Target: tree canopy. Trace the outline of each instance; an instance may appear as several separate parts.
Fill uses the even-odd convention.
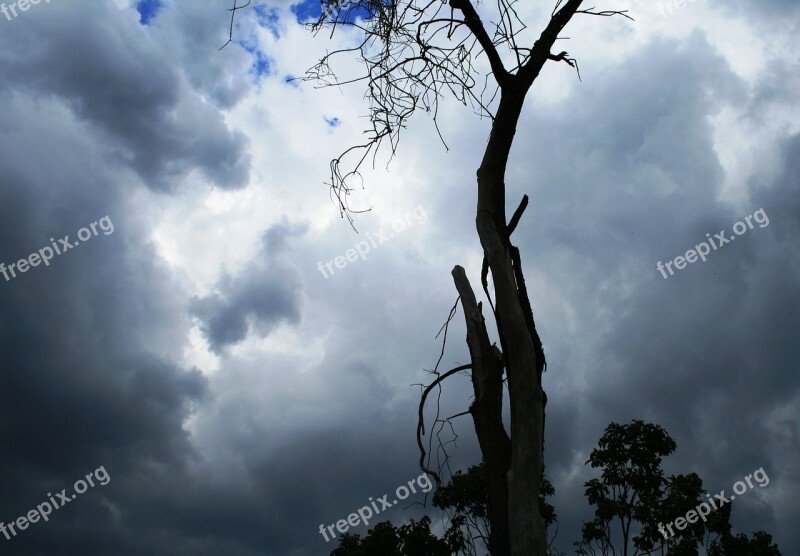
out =
[[[674,556],[698,556],[703,549],[708,556],[780,556],[780,552],[771,535],[757,530],[751,537],[742,533],[733,533],[730,522],[732,503],[725,503],[682,529],[672,527],[673,536],[662,525],[687,514],[709,499],[698,473],[665,476],[662,467],[663,458],[675,452],[677,445],[662,426],[638,420],[626,424],[609,423],[586,463],[600,470],[600,476],[585,482],[585,495],[589,504],[594,507],[594,519],[583,525],[581,539],[573,544],[577,555],[592,556],[668,554]],[[433,505],[447,516],[447,525],[440,538],[431,529],[431,519],[427,516],[396,528],[388,521],[377,524],[364,536],[346,534],[340,537],[340,545],[330,556],[364,556],[376,554],[395,556],[483,555],[488,542],[491,526],[487,518],[488,504],[488,481],[484,463],[454,473],[451,481],[434,491]],[[549,481],[544,477],[540,488],[539,507],[548,528],[558,523],[555,507],[546,500],[556,493]],[[553,546],[554,533],[547,551],[553,556],[560,554]]]
[[[665,476],[661,466],[662,459],[675,451],[677,445],[663,427],[637,420],[627,424],[610,423],[586,463],[601,470],[601,476],[585,482],[585,494],[590,505],[595,506],[594,519],[583,525],[582,538],[574,544],[579,555],[612,555],[669,554],[677,556],[697,556],[701,547],[713,556],[780,555],[777,546],[771,544],[771,536],[759,530],[751,539],[744,534],[732,535],[730,521],[732,505],[728,501],[712,508],[700,477],[695,473]],[[684,520],[685,526],[672,528],[671,524],[693,513],[693,519]],[[697,512],[702,506],[707,512]]]

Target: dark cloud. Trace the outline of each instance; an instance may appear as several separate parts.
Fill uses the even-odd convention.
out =
[[[247,185],[250,165],[249,142],[241,132],[229,130],[220,112],[195,93],[186,89],[179,69],[171,64],[164,64],[163,54],[133,26],[123,24],[115,17],[115,9],[108,2],[96,7],[92,14],[101,24],[87,25],[85,14],[56,5],[48,6],[41,17],[20,18],[6,30],[8,43],[17,46],[0,54],[0,68],[13,79],[3,82],[7,91],[11,86],[45,100],[51,97],[63,99],[79,118],[91,125],[91,129],[115,142],[113,153],[120,162],[130,166],[148,187],[159,190],[171,189],[194,168],[201,171],[216,185],[223,188],[238,188]],[[16,55],[17,48],[26,51],[25,57]],[[39,36],[48,36],[48,41],[38,41]]]
[[[81,139],[72,137],[73,129],[58,127],[59,109],[48,106],[35,117],[30,100],[16,99],[0,117],[0,129],[16,129],[13,142],[0,151],[0,236],[0,260],[8,266],[68,234],[74,243],[77,231],[107,215],[114,232],[99,234],[54,258],[48,266],[39,265],[9,280],[0,279],[0,350],[4,362],[0,385],[0,439],[4,496],[0,502],[0,520],[8,523],[47,499],[46,492],[58,492],[103,465],[112,479],[108,486],[94,488],[54,515],[50,522],[33,525],[11,541],[0,539],[9,554],[93,554],[115,551],[120,524],[113,519],[120,511],[122,492],[116,488],[126,475],[150,476],[149,468],[169,468],[178,473],[194,455],[183,426],[191,405],[202,399],[206,388],[201,372],[173,364],[177,307],[171,297],[170,280],[148,243],[139,219],[125,212],[119,199],[121,175],[99,164],[88,176],[84,165],[97,161]],[[50,153],[51,142],[59,147]]]
[[[797,138],[788,139],[775,182],[754,188],[748,201],[737,207],[718,201],[725,174],[717,159],[708,117],[721,106],[752,107],[747,89],[698,33],[684,44],[658,40],[593,84],[590,93],[584,85],[556,109],[536,110],[529,124],[538,134],[517,151],[513,175],[526,192],[533,175],[535,206],[517,232],[530,243],[528,264],[546,273],[550,287],[532,287],[532,298],[545,308],[554,283],[578,313],[571,334],[557,324],[562,316],[540,312],[545,345],[550,347],[548,381],[553,390],[548,419],[548,470],[554,477],[561,504],[561,546],[565,551],[580,534],[580,523],[591,515],[574,473],[590,473],[580,468],[607,423],[644,419],[664,425],[679,444],[667,466],[675,472],[697,471],[715,492],[761,466],[773,471],[773,487],[783,481],[796,486],[798,477],[782,476],[778,470],[800,465],[800,451],[795,444],[778,461],[761,440],[776,434],[768,418],[776,406],[795,406],[800,389],[796,371],[797,345],[791,336],[800,324],[796,313],[799,260],[795,241],[798,225]],[[664,280],[655,263],[673,259],[724,228],[728,237],[734,224],[762,207],[769,219],[709,256]],[[745,533],[762,527],[777,535],[785,548],[798,545],[798,537],[754,496],[734,511],[734,525],[746,523]],[[794,425],[782,424],[788,439]]]
[[[296,323],[300,320],[300,288],[299,275],[293,268],[282,261],[281,253],[286,249],[287,238],[303,234],[303,228],[280,224],[270,228],[263,234],[261,251],[246,268],[235,277],[226,274],[216,286],[214,292],[202,298],[194,298],[191,308],[201,321],[201,328],[212,349],[218,352],[226,346],[235,344],[245,339],[250,329],[256,329],[264,336],[281,322]]]
[[[325,279],[315,268],[363,239],[301,225],[258,223],[265,232],[252,259],[224,273],[205,296],[193,297],[179,270],[163,259],[153,240],[155,202],[192,196],[185,179],[199,172],[220,188],[237,189],[249,183],[249,141],[226,122],[224,111],[238,105],[253,89],[249,68],[258,55],[233,44],[218,52],[227,35],[227,4],[166,1],[145,26],[136,11],[101,2],[88,11],[73,3],[40,4],[13,22],[0,21],[0,101],[0,262],[8,264],[107,215],[115,229],[0,285],[0,478],[0,521],[8,523],[102,464],[112,480],[3,544],[3,553],[18,555],[231,556],[328,554],[332,548],[317,531],[417,476],[416,420],[419,386],[440,352],[435,335],[456,298],[447,271],[475,256],[473,168],[485,141],[451,126],[451,154],[423,172],[434,186],[425,201],[428,252],[417,251],[405,234]],[[800,446],[796,341],[800,216],[800,137],[786,131],[774,160],[760,161],[745,200],[736,206],[719,200],[727,178],[715,147],[713,117],[728,108],[757,126],[793,104],[791,61],[769,64],[759,84],[745,84],[698,31],[683,42],[657,38],[599,74],[581,65],[585,81],[559,102],[540,103],[535,93],[523,118],[508,173],[509,205],[527,192],[532,201],[516,233],[548,361],[547,473],[556,485],[561,547],[568,552],[590,510],[581,485],[592,472],[583,465],[606,423],[640,418],[663,424],[679,443],[668,472],[697,471],[715,492],[762,465],[769,473],[768,500],[754,494],[734,510],[734,525],[740,532],[763,528],[774,533],[785,554],[796,553],[800,540],[795,530]],[[763,206],[770,221],[665,281],[655,263],[669,260]],[[468,416],[456,420],[451,466],[463,469],[480,459]],[[295,332],[302,345],[242,354],[232,348],[248,339],[274,339],[281,324]],[[190,331],[197,322],[218,366],[212,370],[185,363]],[[470,405],[470,383],[455,376],[444,390],[441,415],[460,413]],[[461,313],[452,322],[443,369],[466,361]],[[430,134],[430,143],[405,144],[423,163],[438,139]],[[424,509],[396,507],[382,517],[398,523]],[[243,17],[241,31],[251,46],[255,12]],[[260,186],[288,195],[291,187],[266,179]],[[764,11],[780,15],[778,2],[767,2]],[[264,25],[278,34],[271,12]]]

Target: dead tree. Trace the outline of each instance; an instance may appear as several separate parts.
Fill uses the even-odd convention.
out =
[[[428,467],[421,437],[425,432],[423,413],[425,400],[433,388],[460,371],[470,370],[475,399],[469,408],[489,478],[490,552],[496,556],[545,556],[547,544],[546,532],[538,504],[543,468],[543,442],[546,399],[541,382],[545,359],[524,280],[519,251],[510,238],[528,202],[526,195],[510,220],[506,218],[505,172],[518,121],[528,92],[547,62],[564,62],[578,71],[577,62],[564,51],[554,55],[551,51],[562,30],[576,14],[629,17],[624,11],[581,9],[583,0],[557,0],[549,21],[537,40],[524,39],[526,28],[515,10],[516,0],[498,0],[493,15],[497,20],[488,29],[471,0],[321,0],[323,7],[321,18],[309,26],[314,33],[328,29],[332,35],[342,25],[358,31],[359,43],[327,54],[302,78],[323,87],[358,83],[366,87],[372,125],[363,144],[352,146],[331,162],[331,193],[342,214],[352,223],[351,213],[358,212],[349,206],[350,181],[386,140],[393,156],[402,130],[409,117],[421,108],[432,115],[435,124],[440,101],[450,95],[491,120],[491,131],[477,173],[478,197],[475,223],[484,255],[481,283],[492,309],[500,348],[490,342],[482,308],[462,267],[456,266],[452,273],[464,313],[471,364],[442,373],[423,392],[417,438],[422,453],[420,466],[441,483],[438,471]],[[356,76],[338,77],[331,65],[335,57],[354,54],[363,65],[363,72]],[[504,376],[507,380],[510,405],[510,436],[506,431],[502,417]],[[495,302],[489,297],[488,273],[494,286]]]

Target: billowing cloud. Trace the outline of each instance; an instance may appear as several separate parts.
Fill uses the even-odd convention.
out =
[[[303,231],[281,223],[264,232],[262,251],[236,278],[224,274],[213,293],[193,301],[193,310],[202,322],[201,328],[213,351],[219,351],[224,347],[244,340],[251,328],[258,329],[261,334],[266,334],[281,322],[295,323],[300,319],[299,276],[290,266],[281,263],[279,256],[284,249],[287,238]]]
[[[188,556],[322,555],[335,547],[318,533],[319,524],[331,524],[419,475],[415,430],[420,388],[442,349],[436,334],[456,299],[449,270],[462,264],[477,285],[481,248],[474,231],[475,173],[489,127],[457,103],[443,104],[438,123],[451,150],[446,151],[425,114],[411,120],[391,165],[380,155],[350,199],[358,209],[357,234],[339,217],[325,184],[329,159],[363,138],[367,108],[359,85],[321,90],[285,78],[300,74],[326,51],[354,44],[353,33],[311,37],[296,17],[313,6],[275,2],[239,12],[229,45],[229,3],[113,0],[92,5],[64,0],[34,4],[11,19],[0,16],[0,262],[17,275],[0,276],[0,447],[2,451],[0,521],[9,523],[103,465],[110,477],[52,514],[0,544],[13,554]],[[667,19],[648,12],[636,22],[583,16],[571,28],[570,54],[580,57],[582,82],[565,64],[546,65],[523,112],[507,174],[509,207],[526,193],[532,200],[517,232],[533,307],[548,356],[547,472],[555,486],[560,548],[569,552],[590,512],[582,487],[592,471],[583,464],[606,424],[638,418],[663,424],[679,444],[667,472],[699,472],[709,490],[717,491],[763,466],[771,484],[736,503],[733,519],[737,531],[768,530],[786,555],[797,552],[800,387],[796,367],[800,152],[796,68],[789,46],[798,21],[794,2],[690,2]],[[733,240],[664,279],[657,267],[762,210],[764,218]],[[469,416],[454,420],[457,442],[448,445],[454,470],[480,459]],[[468,378],[452,377],[441,398],[442,415],[460,414],[471,402]],[[440,370],[468,360],[460,311],[451,324]],[[417,496],[381,516],[396,523],[424,513],[440,517]],[[19,262],[64,238],[78,245],[22,272]],[[371,236],[387,238],[359,257],[346,255]],[[362,70],[356,59],[337,66],[345,75]],[[426,218],[391,227],[422,207]]]

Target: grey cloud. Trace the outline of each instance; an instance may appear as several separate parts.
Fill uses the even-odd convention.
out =
[[[548,410],[548,466],[566,510],[561,512],[562,550],[580,535],[580,522],[589,518],[589,505],[573,501],[583,490],[571,482],[590,471],[581,467],[606,423],[641,418],[663,424],[678,442],[678,451],[669,461],[677,472],[698,471],[709,489],[723,487],[760,466],[777,467],[761,439],[774,433],[759,423],[777,405],[790,403],[800,391],[793,365],[798,349],[788,333],[800,325],[794,312],[785,309],[797,304],[798,252],[789,238],[797,238],[798,214],[796,138],[785,149],[783,176],[773,184],[753,184],[750,201],[741,208],[722,204],[717,199],[725,177],[714,150],[708,117],[722,104],[746,110],[757,91],[748,91],[697,33],[684,44],[656,41],[587,89],[585,83],[558,108],[535,112],[529,126],[537,131],[533,137],[522,137],[514,162],[512,197],[532,190],[536,202],[520,227],[518,242],[530,243],[523,261],[544,273],[577,312],[572,330],[563,326],[563,314],[538,314],[550,366],[546,379],[553,392]],[[707,262],[693,264],[665,281],[656,269],[656,262],[670,260],[724,228],[729,236],[733,224],[763,206],[771,222],[767,228],[757,227],[712,254]],[[785,549],[798,543],[787,516],[771,515],[754,498],[735,511],[735,516],[747,515],[747,530],[767,528]],[[534,311],[547,306],[548,291],[533,287]],[[785,457],[800,458],[796,450]]]
[[[298,275],[291,266],[284,263],[280,256],[289,237],[301,235],[304,229],[280,223],[266,231],[263,236],[261,253],[236,277],[225,275],[216,286],[214,292],[202,298],[195,298],[192,303],[192,310],[202,323],[201,328],[212,349],[218,353],[226,346],[235,344],[245,339],[251,329],[266,336],[274,327],[283,322],[296,323],[300,320],[300,307]]]
[[[8,281],[0,278],[0,349],[4,367],[0,383],[0,442],[4,456],[0,466],[5,494],[0,502],[0,520],[8,522],[47,499],[46,492],[58,492],[103,464],[113,480],[107,486],[90,491],[43,525],[39,524],[8,542],[14,554],[86,554],[109,553],[118,550],[120,525],[110,508],[127,508],[118,485],[126,475],[148,477],[156,467],[178,473],[195,456],[183,426],[193,404],[203,399],[207,387],[199,371],[175,364],[175,347],[183,341],[173,333],[182,320],[172,294],[170,279],[161,266],[136,215],[127,214],[119,195],[124,178],[108,165],[96,164],[88,176],[84,164],[97,162],[84,140],[72,138],[73,128],[59,119],[64,113],[50,105],[33,109],[30,100],[15,98],[0,115],[4,147],[0,153],[0,260],[8,264],[49,243],[49,237],[75,236],[76,230],[108,214],[116,229],[112,235],[99,235],[54,259],[48,268],[40,265]],[[16,130],[10,142],[9,129]]]
[[[8,43],[16,46],[0,54],[0,66],[11,79],[4,84],[5,90],[12,86],[46,99],[52,96],[64,99],[80,118],[85,120],[115,143],[110,154],[136,171],[147,186],[159,190],[170,190],[193,169],[200,169],[216,185],[223,188],[238,188],[247,185],[250,165],[249,141],[242,133],[228,128],[220,112],[186,87],[180,70],[163,56],[155,45],[145,39],[137,25],[114,17],[117,10],[107,2],[93,8],[93,19],[101,24],[87,25],[86,14],[73,4],[40,6],[34,17],[20,18],[4,30]],[[48,36],[48,41],[37,40],[41,36]]]
[[[0,20],[0,64],[4,72],[0,118],[0,261],[13,262],[46,242],[109,214],[116,232],[93,239],[54,262],[0,285],[0,436],[2,489],[0,520],[9,521],[102,464],[113,480],[7,545],[16,554],[184,556],[320,555],[331,551],[316,530],[419,474],[415,438],[417,387],[439,352],[433,337],[455,299],[448,268],[478,248],[474,224],[474,160],[464,159],[485,144],[470,133],[457,138],[445,164],[425,169],[434,189],[423,204],[431,217],[429,243],[442,251],[420,255],[401,237],[326,281],[313,266],[317,258],[330,259],[354,243],[329,234],[312,244],[304,228],[283,223],[267,228],[254,259],[220,280],[206,297],[191,300],[151,243],[150,216],[134,210],[139,178],[156,191],[180,192],[179,179],[196,168],[229,188],[246,183],[246,140],[229,129],[217,109],[235,106],[247,93],[246,56],[233,48],[212,59],[223,7],[201,2],[167,4],[147,30],[102,2],[88,11],[55,1],[7,25]],[[523,250],[531,298],[548,354],[547,472],[557,487],[561,547],[568,551],[590,509],[582,495],[586,457],[607,422],[643,418],[664,424],[679,444],[669,463],[677,472],[696,471],[717,491],[763,464],[773,482],[763,491],[797,493],[797,442],[795,344],[798,265],[800,138],[785,137],[777,168],[763,166],[751,184],[751,198],[742,210],[717,201],[725,176],[715,152],[709,116],[725,105],[744,111],[790,102],[791,65],[776,66],[752,92],[698,33],[685,43],[657,40],[601,75],[581,66],[584,80],[564,102],[536,104],[536,90],[519,129],[508,178],[510,206],[525,192],[532,202],[514,237]],[[763,205],[771,221],[666,281],[654,267]],[[302,370],[294,353],[236,357],[227,348],[251,336],[269,334],[282,323],[326,341]],[[797,502],[786,503],[783,514],[755,497],[735,509],[737,530],[770,529],[786,554],[797,552]],[[207,375],[182,362],[193,320],[199,321],[220,367]],[[452,468],[465,468],[479,459],[470,420],[461,417]],[[460,377],[445,388],[443,416],[469,407],[470,382]],[[444,365],[465,362],[462,317],[455,317]],[[384,517],[397,523],[424,510],[396,508]]]
[[[789,17],[797,14],[800,9],[800,4],[792,0],[763,0],[758,2],[754,2],[746,0],[733,0],[728,2],[717,1],[714,3],[723,9],[731,11],[738,11],[743,14],[756,19],[769,18],[774,25],[776,18],[783,21],[783,23],[790,23]]]
[[[146,31],[173,53],[194,89],[202,93],[209,101],[222,109],[230,109],[240,102],[253,88],[248,71],[254,61],[253,56],[234,42],[220,51],[219,48],[229,39],[230,5],[212,0],[202,0],[190,2],[175,2],[168,0]],[[254,25],[255,15],[250,9],[237,12],[236,27],[237,39],[250,35],[250,26]]]

